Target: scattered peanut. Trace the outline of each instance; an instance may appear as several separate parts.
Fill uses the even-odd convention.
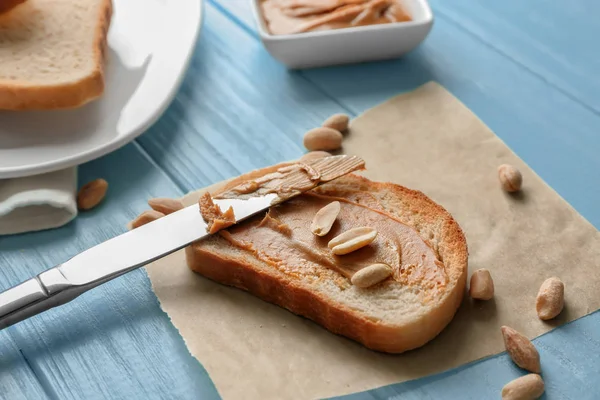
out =
[[[507,164],[502,164],[498,169],[498,176],[504,190],[508,192],[515,192],[520,190],[522,185],[522,180],[523,180],[521,172],[514,167]]]
[[[89,210],[97,206],[104,198],[106,194],[108,188],[108,184],[106,180],[102,179],[96,179],[84,185],[79,191],[77,195],[77,205],[80,210]]]
[[[538,351],[530,340],[522,334],[511,328],[506,326],[502,326],[501,331],[503,336],[505,347],[508,353],[517,366],[531,372],[537,373],[541,372],[540,357]]]
[[[337,131],[342,132],[346,131],[348,129],[349,121],[349,116],[345,114],[334,114],[325,121],[322,126],[325,127],[337,130]]]
[[[393,271],[391,267],[386,264],[374,264],[360,270],[353,275],[351,279],[352,284],[360,288],[366,288],[374,285],[381,282],[391,276]]]
[[[319,210],[315,215],[311,225],[311,230],[315,235],[320,236],[324,236],[328,234],[331,229],[341,209],[340,201],[334,201]]]
[[[154,221],[166,215],[156,210],[148,210],[143,212],[135,219],[131,223],[131,228],[134,229]]]
[[[339,149],[341,147],[343,136],[339,131],[330,128],[320,127],[311,130],[306,133],[304,137],[304,146],[311,151],[322,150],[326,151]]]
[[[148,204],[152,209],[167,215],[180,210],[184,208],[183,204],[180,200],[176,199],[162,198],[149,199]]]
[[[471,277],[469,291],[470,296],[475,299],[482,300],[490,300],[494,295],[494,287],[493,280],[490,273],[487,269],[481,269],[474,271]]]
[[[528,374],[512,381],[505,385],[502,390],[502,400],[535,400],[542,396],[545,389],[543,380],[539,374]]]
[[[313,151],[303,155],[300,160],[303,161],[310,161],[326,157],[332,156],[332,154],[325,151]]]
[[[551,277],[542,283],[536,299],[536,310],[539,318],[543,320],[549,320],[559,315],[564,306],[564,284],[558,277]]]
[[[350,253],[370,244],[374,240],[377,235],[377,231],[375,229],[368,227],[360,227],[351,229],[335,237],[328,243],[328,247],[331,249],[333,254],[338,255],[344,255]]]

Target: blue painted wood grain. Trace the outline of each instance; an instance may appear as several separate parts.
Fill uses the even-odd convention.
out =
[[[33,398],[38,399],[48,399],[50,398],[38,378],[25,356],[20,350],[13,336],[8,330],[0,331],[0,397],[8,399],[25,400]],[[2,275],[2,281],[4,281],[4,275]]]
[[[524,66],[528,70],[538,75],[546,82],[597,113],[600,113],[600,77],[597,72],[600,67],[600,46],[597,41],[600,36],[600,26],[595,18],[591,17],[600,15],[600,2],[593,0],[580,0],[567,3],[558,1],[534,0],[524,2],[512,0],[506,1],[475,2],[467,0],[457,0],[450,2],[442,0],[431,0],[431,4],[437,14],[459,26],[509,59]]]
[[[501,2],[432,1],[437,20],[430,38],[418,50],[401,60],[289,73],[266,53],[257,37],[246,0],[209,0],[202,37],[181,90],[166,114],[137,143],[81,167],[81,183],[99,176],[107,178],[111,186],[108,201],[96,210],[82,215],[72,224],[59,230],[0,239],[0,288],[5,288],[123,230],[125,223],[145,207],[148,197],[177,195],[248,170],[296,157],[302,153],[301,135],[334,112],[346,111],[353,116],[400,92],[411,89],[430,79],[439,81],[466,104],[549,183],[595,225],[600,226],[598,171],[600,164],[595,154],[600,147],[598,89],[599,52],[593,52],[600,28],[591,16],[599,7],[590,0],[579,0],[568,5],[539,0],[524,3],[513,0]],[[0,398],[218,398],[205,370],[189,354],[165,314],[159,308],[144,271],[137,271],[81,297],[75,302],[0,332]],[[543,359],[548,398],[597,398],[600,391],[599,373],[600,314],[596,313],[535,339]],[[439,375],[358,394],[350,398],[496,398],[503,384],[520,374],[504,354]]]

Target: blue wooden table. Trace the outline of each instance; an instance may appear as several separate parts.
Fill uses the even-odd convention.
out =
[[[139,139],[116,152],[80,167],[80,183],[102,176],[111,184],[106,203],[59,230],[0,238],[0,289],[5,289],[93,245],[125,231],[125,224],[146,207],[146,199],[157,196],[178,197],[189,191],[252,169],[302,155],[302,134],[335,112],[345,112],[354,116],[392,96],[431,80],[438,81],[465,103],[566,200],[600,229],[600,23],[600,1],[578,0],[568,3],[549,0],[505,1],[431,0],[436,18],[433,32],[422,46],[401,60],[349,66],[290,72],[269,56],[259,41],[246,0],[209,0],[205,5],[205,23],[190,69],[176,99],[158,123]],[[190,356],[182,340],[159,307],[145,272],[139,270],[86,294],[74,302],[0,332],[0,397],[8,399],[156,399],[219,398],[203,366]],[[535,339],[543,360],[548,399],[600,399],[600,316],[597,312]],[[471,399],[498,398],[502,385],[521,374],[504,354],[434,376],[351,396],[355,398],[436,398]]]

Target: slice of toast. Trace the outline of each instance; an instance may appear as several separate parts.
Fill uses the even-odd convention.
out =
[[[107,43],[107,34],[112,13],[112,0],[29,0],[23,4],[0,17],[0,91],[0,109],[13,110],[36,110],[73,108],[81,106],[100,96],[104,90],[104,67]]]
[[[20,4],[24,3],[27,0],[0,0],[0,15],[6,13],[14,8]]]
[[[315,189],[310,193],[273,208],[267,215],[280,219],[277,223],[278,229],[285,223],[292,221],[291,229],[282,229],[292,240],[305,241],[306,254],[325,243],[347,226],[343,218],[350,220],[356,218],[358,208],[344,212],[345,207],[358,207],[373,216],[384,216],[399,227],[410,226],[437,257],[435,264],[446,278],[428,276],[426,267],[419,265],[408,266],[400,260],[394,267],[394,277],[364,290],[352,285],[348,275],[318,262],[314,258],[297,260],[299,244],[275,251],[274,247],[282,247],[261,234],[243,238],[239,232],[262,228],[267,217],[261,215],[186,248],[187,264],[192,270],[220,283],[237,287],[316,322],[332,332],[353,339],[374,350],[392,353],[399,353],[422,346],[439,334],[452,319],[462,300],[466,285],[468,252],[465,238],[461,229],[448,212],[420,192],[411,190],[395,184],[374,182],[356,175],[349,175]],[[316,198],[320,201],[341,200],[342,210],[338,219],[338,231],[333,230],[325,237],[312,239],[310,230],[311,219],[298,222],[299,218],[286,217],[286,212],[294,213],[294,207],[310,207],[310,200]],[[212,191],[212,195],[217,195],[247,180],[257,178],[282,166],[252,172]],[[358,250],[355,256],[358,261],[363,255],[368,259],[379,250]],[[410,254],[412,243],[400,244],[400,258]],[[371,246],[388,245],[383,231]]]

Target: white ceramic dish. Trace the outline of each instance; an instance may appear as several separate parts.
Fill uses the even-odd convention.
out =
[[[272,56],[291,68],[307,68],[396,58],[413,49],[425,39],[431,29],[433,22],[433,14],[426,0],[400,0],[408,14],[412,17],[412,21],[324,31],[320,31],[286,35],[273,35],[269,33],[260,8],[260,0],[250,0],[260,36],[266,48]]]
[[[141,134],[162,114],[173,98],[182,80],[199,34],[202,18],[202,0],[113,0],[114,12],[108,37],[110,51],[106,77],[106,89],[102,98],[79,109],[66,111],[24,112],[0,111],[0,178],[7,178],[34,175],[77,165],[101,156],[122,146]]]

